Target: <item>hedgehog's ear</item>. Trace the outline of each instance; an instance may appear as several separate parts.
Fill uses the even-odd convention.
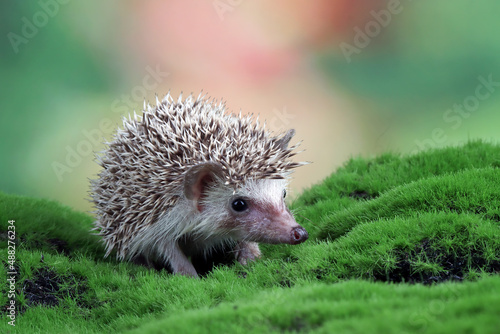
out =
[[[222,178],[223,176],[222,168],[219,164],[208,162],[206,163],[201,163],[192,167],[186,172],[184,180],[184,193],[187,199],[196,201],[197,207],[200,212],[201,210],[200,201],[206,194],[207,189],[210,184],[216,181],[217,178]]]
[[[295,134],[295,130],[293,129],[291,129],[287,131],[287,132],[282,138],[277,141],[279,147],[280,145],[281,149],[287,149],[290,141]]]

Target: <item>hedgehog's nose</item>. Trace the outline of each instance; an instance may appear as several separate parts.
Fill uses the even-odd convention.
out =
[[[308,234],[306,230],[302,227],[300,226],[296,226],[298,227],[293,228],[291,234],[292,237],[291,244],[299,244],[307,240],[308,238]]]

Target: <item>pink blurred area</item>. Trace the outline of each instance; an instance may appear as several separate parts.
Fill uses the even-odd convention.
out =
[[[301,70],[309,54],[324,46],[328,47],[353,34],[353,27],[361,24],[370,18],[369,11],[382,5],[386,0],[362,1],[334,0],[330,1],[324,0],[311,2],[295,1],[234,1],[225,0],[203,1],[190,0],[182,1],[157,1],[132,1],[125,26],[129,29],[125,35],[126,45],[132,56],[150,63],[163,63],[193,80],[201,82],[207,80],[210,86],[239,84],[249,88],[274,83]]]

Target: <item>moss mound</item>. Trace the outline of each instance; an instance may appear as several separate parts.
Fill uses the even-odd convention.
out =
[[[373,159],[354,158],[321,183],[305,191],[292,205],[298,221],[310,232],[310,241],[297,246],[263,245],[263,258],[246,267],[235,264],[214,266],[200,281],[109,259],[103,259],[103,248],[97,237],[89,233],[93,218],[50,201],[0,194],[0,244],[6,254],[14,225],[15,262],[5,258],[0,276],[6,283],[1,288],[2,321],[0,331],[67,333],[72,332],[100,333],[105,332],[175,333],[234,332],[374,332],[495,333],[500,327],[500,186],[500,146],[475,141],[462,146],[424,152],[413,156],[386,154]],[[15,283],[15,328],[8,324],[11,282]]]

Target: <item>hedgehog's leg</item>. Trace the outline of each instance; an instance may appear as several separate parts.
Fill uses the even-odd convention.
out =
[[[235,250],[236,252],[236,257],[237,261],[241,263],[242,265],[246,265],[248,261],[253,261],[258,258],[260,257],[261,253],[258,244],[255,242],[240,241],[237,245]]]
[[[172,246],[165,250],[168,255],[168,261],[173,270],[174,274],[181,274],[187,276],[198,277],[197,273],[194,267],[179,246],[178,242],[174,242]]]

